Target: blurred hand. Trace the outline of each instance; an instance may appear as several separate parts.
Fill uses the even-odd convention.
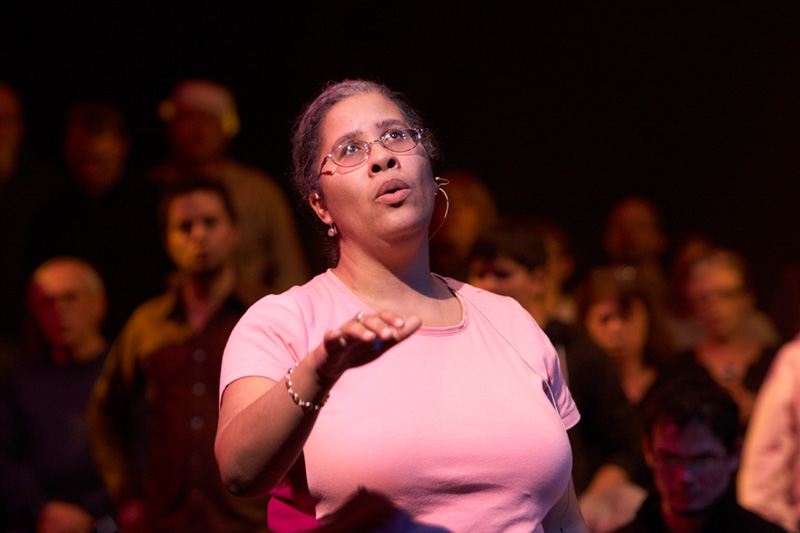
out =
[[[376,359],[390,348],[408,337],[421,326],[421,318],[414,316],[405,319],[394,313],[387,311],[381,311],[374,314],[359,314],[338,328],[326,332],[322,344],[314,351],[317,373],[324,379],[335,381],[348,369],[364,365]]]
[[[579,499],[579,505],[584,518],[589,529],[592,533],[607,533],[615,530],[633,520],[639,508],[647,496],[647,491],[636,485],[628,482],[605,487],[590,494],[584,493]]]
[[[47,503],[40,513],[37,520],[37,533],[92,533],[93,527],[94,517],[79,506],[71,503],[60,501],[52,501]]]

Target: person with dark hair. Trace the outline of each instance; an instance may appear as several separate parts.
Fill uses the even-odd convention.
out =
[[[436,152],[433,134],[400,94],[371,81],[349,80],[328,85],[305,107],[293,131],[294,184],[324,225],[337,253],[334,267],[304,285],[279,295],[267,296],[249,309],[232,333],[225,351],[220,383],[220,415],[215,451],[225,484],[237,495],[259,495],[271,490],[270,527],[277,532],[311,530],[323,525],[336,532],[344,521],[351,532],[365,529],[338,511],[361,509],[349,503],[365,490],[373,506],[386,517],[385,531],[586,531],[571,483],[571,454],[566,429],[575,425],[580,417],[565,382],[555,350],[530,315],[514,301],[429,272],[428,230],[439,187],[432,166]]]
[[[739,463],[741,436],[738,407],[730,397],[709,379],[678,379],[659,387],[645,407],[643,445],[645,457],[653,473],[655,491],[642,505],[635,520],[618,530],[619,533],[654,532],[682,533],[717,532],[778,532],[783,530],[739,506],[735,501],[734,480]]]
[[[53,200],[36,224],[35,254],[40,261],[55,255],[79,256],[96,266],[106,283],[110,305],[105,330],[110,339],[116,336],[127,318],[137,305],[162,291],[169,268],[169,262],[160,245],[155,215],[158,190],[127,164],[130,145],[125,118],[121,110],[107,101],[84,101],[73,105],[67,110],[63,144],[64,161],[70,184],[69,189]]]
[[[640,405],[658,378],[660,367],[673,357],[669,335],[662,324],[659,310],[652,302],[649,294],[639,283],[637,270],[632,267],[620,267],[611,266],[592,269],[575,291],[579,322],[593,339],[610,357],[628,401],[631,405]]]
[[[215,180],[189,179],[174,183],[166,192],[161,206],[163,243],[176,268],[169,291],[138,306],[111,347],[102,375],[95,385],[88,413],[95,457],[101,475],[118,507],[121,531],[189,531],[228,532],[266,530],[266,499],[246,500],[232,497],[221,483],[213,452],[217,407],[216,394],[223,348],[232,329],[246,308],[237,292],[237,273],[233,256],[238,237],[236,219],[225,188]]]
[[[568,431],[573,451],[573,475],[576,489],[585,519],[593,531],[607,531],[628,521],[643,497],[644,490],[633,484],[641,479],[646,468],[641,453],[633,408],[628,403],[608,356],[578,327],[563,323],[553,316],[549,288],[560,273],[553,270],[549,255],[547,227],[537,220],[525,218],[506,218],[479,238],[471,254],[469,282],[476,286],[517,300],[533,317],[543,329],[556,349],[570,389],[582,416],[581,423]]]
[[[106,295],[103,281],[93,266],[78,258],[56,257],[45,262],[36,269],[29,280],[27,306],[40,347],[18,360],[0,389],[0,530],[12,532],[41,532],[73,531],[78,532],[109,531],[100,527],[112,527],[114,510],[109,496],[93,463],[86,414],[86,408],[93,385],[100,374],[109,346],[101,330],[106,311]]]
[[[235,256],[238,265],[241,291],[249,304],[267,294],[280,292],[309,279],[308,267],[295,220],[285,194],[278,183],[264,171],[236,160],[228,152],[240,128],[240,120],[234,96],[230,89],[218,83],[203,79],[187,79],[178,83],[158,108],[159,116],[165,125],[170,154],[166,161],[150,170],[149,176],[160,188],[182,178],[200,176],[219,181],[226,187],[240,222],[240,237]]]

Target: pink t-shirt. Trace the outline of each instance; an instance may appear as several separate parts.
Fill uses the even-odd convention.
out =
[[[575,425],[580,417],[561,373],[556,352],[538,325],[515,301],[446,278],[463,307],[462,323],[446,328],[422,328],[370,364],[347,371],[334,387],[303,450],[308,494],[316,504],[312,511],[318,519],[336,510],[360,488],[382,493],[411,517],[407,531],[436,526],[448,531],[541,531],[541,519],[564,492],[571,472],[571,452],[565,429]],[[265,297],[251,307],[231,334],[223,359],[220,396],[228,384],[241,377],[260,376],[281,382],[288,368],[319,344],[325,331],[339,326],[360,311],[373,312],[329,271],[282,294]],[[275,492],[276,517],[288,510],[281,502],[304,501],[305,486],[297,482],[280,486]],[[296,531],[307,528],[308,524],[271,523],[274,531]],[[542,380],[547,375],[553,401]]]

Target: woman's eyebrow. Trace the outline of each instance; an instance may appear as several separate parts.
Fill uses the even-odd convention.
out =
[[[360,140],[366,134],[361,130],[352,130],[342,135],[333,142],[331,149],[336,148],[348,140],[356,139]],[[396,126],[408,127],[404,120],[397,118],[390,118],[388,119],[384,119],[376,123],[376,128],[381,129]]]
[[[395,118],[391,118],[389,119],[385,119],[375,124],[380,129],[392,126],[408,126],[404,120]]]
[[[338,138],[332,143],[331,149],[335,148],[347,141],[347,140],[356,139],[364,135],[361,130],[353,130],[342,135]]]

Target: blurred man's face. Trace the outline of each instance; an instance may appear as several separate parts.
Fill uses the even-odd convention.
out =
[[[82,266],[71,263],[55,263],[39,271],[35,276],[31,287],[30,304],[38,325],[48,343],[55,348],[76,348],[87,339],[99,334],[106,310],[106,301],[102,290],[92,286],[90,275]]]
[[[635,199],[631,199],[619,204],[609,218],[605,236],[605,244],[606,250],[611,260],[617,263],[632,264],[638,264],[645,261],[657,260],[664,251],[665,245],[665,236],[661,230],[657,214],[650,205],[643,201]]]
[[[118,132],[111,130],[100,133],[92,133],[79,126],[68,127],[64,147],[65,157],[71,172],[82,188],[93,194],[101,194],[115,185],[119,180],[124,172],[125,162],[128,152],[128,142]]]
[[[729,453],[722,442],[710,430],[706,425],[699,422],[691,422],[683,429],[672,423],[659,422],[655,425],[651,433],[649,442],[645,447],[645,455],[648,463],[653,472],[655,486],[661,498],[662,504],[662,511],[679,515],[690,515],[704,512],[714,504],[729,488],[738,465],[739,453]]]
[[[171,202],[168,212],[166,234],[166,245],[168,253],[179,270],[191,274],[216,273],[230,260],[238,242],[238,233],[235,225],[225,208],[223,199],[213,191],[198,190],[178,196]]]
[[[717,339],[727,339],[742,329],[747,316],[754,305],[753,295],[744,288],[744,281],[741,274],[735,269],[723,263],[711,262],[703,262],[696,265],[691,271],[687,285],[687,296],[692,305],[694,313],[708,334]]]
[[[201,164],[209,162],[222,156],[227,150],[230,140],[223,130],[221,120],[216,116],[202,110],[179,110],[169,125],[169,139],[175,154],[182,159],[194,164]]]

